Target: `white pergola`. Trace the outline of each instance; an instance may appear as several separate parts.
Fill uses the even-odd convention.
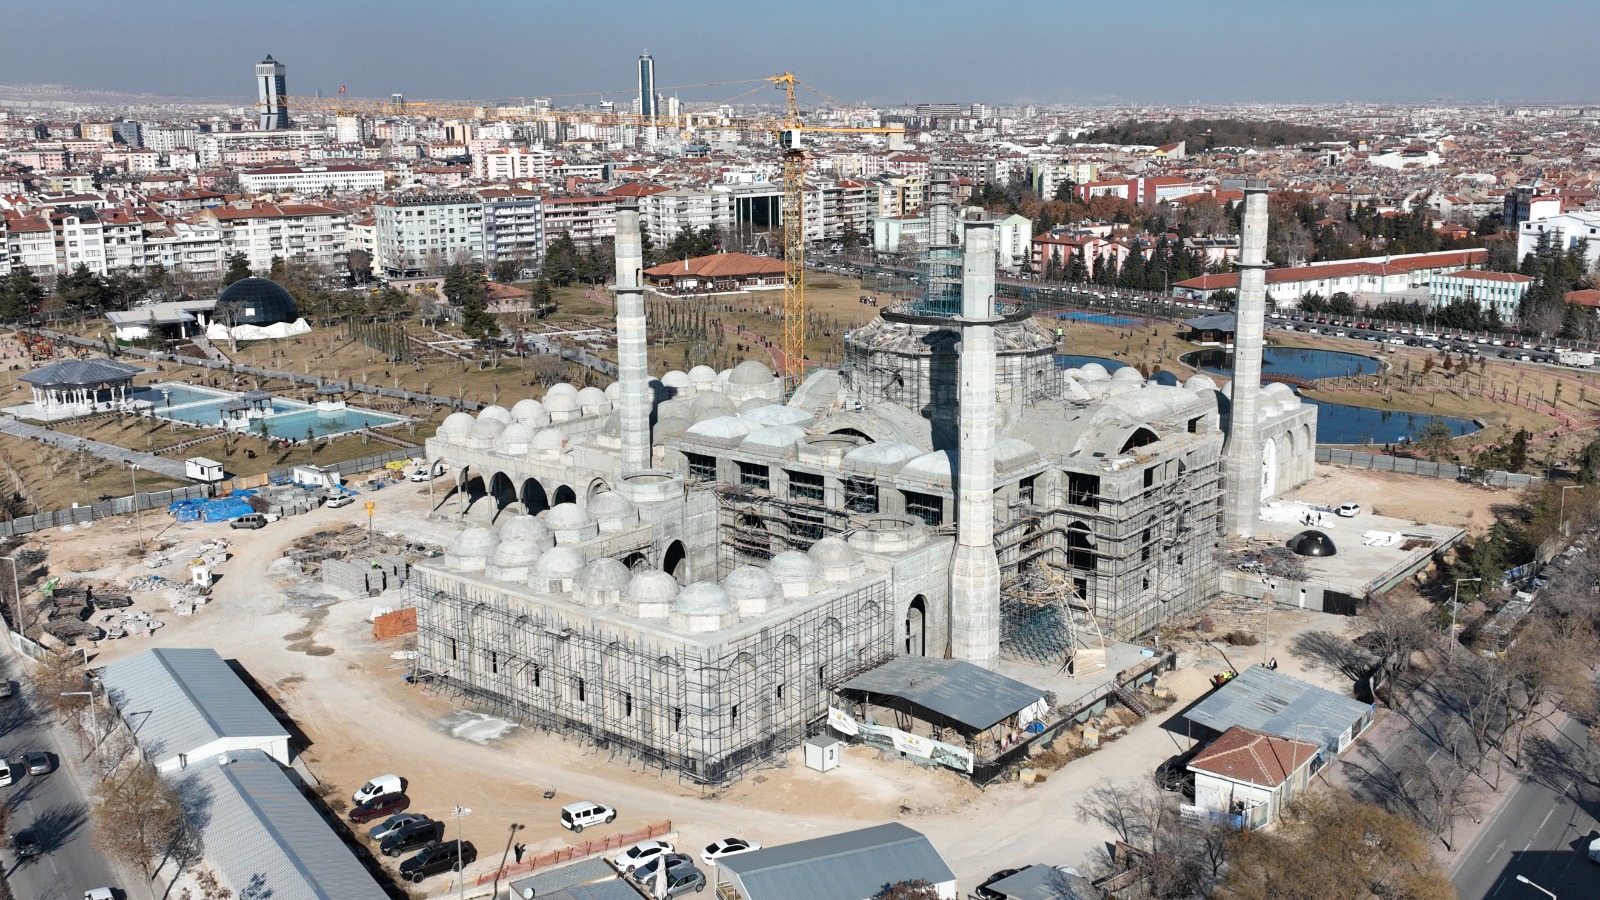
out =
[[[85,360],[66,360],[45,366],[22,375],[20,380],[28,384],[32,391],[34,404],[47,413],[80,408],[91,412],[104,404],[109,410],[129,405],[133,379],[143,371],[132,365],[109,359],[89,359]]]

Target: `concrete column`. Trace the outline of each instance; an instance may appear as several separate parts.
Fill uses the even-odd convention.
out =
[[[1266,293],[1265,280],[1268,222],[1266,181],[1247,181],[1239,260],[1240,282],[1236,308],[1235,346],[1228,433],[1224,449],[1223,470],[1225,490],[1225,528],[1230,535],[1254,537],[1262,498],[1262,448],[1257,422],[1260,391]]]
[[[622,475],[649,469],[652,462],[650,416],[652,404],[650,396],[646,322],[642,282],[642,245],[637,207],[629,206],[618,208],[615,241],[616,282],[615,286],[616,324],[618,347],[619,415]]]
[[[994,544],[994,452],[996,437],[995,265],[994,222],[985,220],[963,221],[965,244],[963,264],[962,314],[954,320],[961,330],[958,395],[959,435],[956,496],[957,536],[950,572],[950,645],[952,657],[991,669],[998,663],[1000,572]]]

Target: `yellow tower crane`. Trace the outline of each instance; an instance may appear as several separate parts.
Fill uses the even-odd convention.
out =
[[[780,209],[785,276],[783,347],[783,373],[786,394],[804,373],[807,322],[806,317],[804,254],[806,233],[804,194],[808,156],[801,137],[804,132],[847,134],[904,134],[904,125],[862,127],[809,125],[802,121],[795,87],[804,86],[823,95],[788,72],[755,80],[757,84],[765,82],[784,92],[784,114],[778,119],[739,118],[710,113],[646,116],[628,113],[565,110],[511,104],[506,101],[479,103],[458,101],[370,100],[340,97],[312,98],[283,96],[278,99],[285,109],[349,116],[416,116],[429,118],[529,122],[576,125],[672,128],[687,136],[701,129],[712,129],[768,132],[776,138],[782,157],[782,195]],[[715,82],[711,84],[743,84],[748,82]]]

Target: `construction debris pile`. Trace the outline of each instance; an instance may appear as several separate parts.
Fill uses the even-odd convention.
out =
[[[427,547],[353,526],[317,532],[297,540],[285,553],[285,558],[292,561],[302,576],[320,579],[324,585],[341,589],[357,596],[374,596],[386,590],[402,587],[409,577],[411,561],[433,554]]]

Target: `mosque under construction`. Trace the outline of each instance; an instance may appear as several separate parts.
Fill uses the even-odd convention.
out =
[[[605,390],[555,385],[540,399],[449,416],[426,449],[457,471],[463,498],[477,491],[493,509],[492,525],[466,526],[442,559],[415,567],[410,588],[418,619],[418,670],[510,718],[603,743],[702,783],[721,783],[772,753],[790,750],[821,725],[838,685],[899,655],[950,658],[992,669],[1003,655],[1057,668],[1072,658],[1083,623],[1125,640],[1193,615],[1219,594],[1216,547],[1226,534],[1248,534],[1264,493],[1286,490],[1312,477],[1316,410],[1281,386],[1259,384],[1265,231],[1265,185],[1247,189],[1236,371],[1231,397],[1203,374],[1176,385],[1147,380],[1135,368],[1058,367],[1054,339],[1029,313],[996,302],[994,224],[974,209],[959,217],[942,201],[933,210],[926,298],[891,309],[848,335],[843,365],[813,372],[789,393],[763,362],[649,376],[638,213],[620,210],[616,238],[618,381]]]

